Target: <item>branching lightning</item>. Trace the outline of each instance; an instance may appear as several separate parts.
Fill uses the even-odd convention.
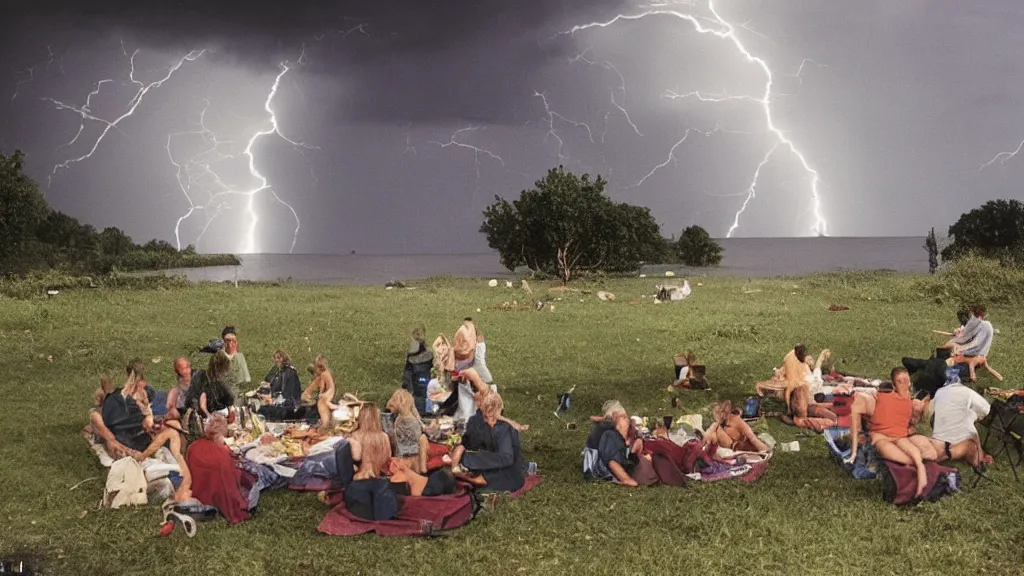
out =
[[[470,126],[458,130],[450,136],[449,141],[444,143],[437,141],[431,141],[428,143],[444,148],[454,147],[472,150],[474,154],[474,161],[476,168],[477,179],[479,180],[480,176],[480,156],[483,155],[497,161],[504,167],[506,166],[505,162],[501,157],[489,150],[466,143],[459,140],[462,135],[478,131],[482,128],[478,126]]]
[[[62,170],[70,167],[89,158],[94,154],[111,130],[119,129],[119,124],[134,113],[143,101],[146,95],[153,89],[161,86],[172,77],[174,73],[186,63],[194,61],[204,54],[206,50],[194,50],[173,63],[167,70],[165,75],[158,80],[148,83],[144,83],[136,78],[135,59],[140,50],[135,50],[129,58],[130,69],[129,74],[129,80],[137,89],[127,106],[127,110],[113,121],[103,120],[93,115],[89,109],[92,97],[98,95],[103,85],[113,80],[109,79],[102,80],[97,83],[96,88],[86,97],[86,103],[82,106],[69,105],[51,98],[42,98],[52,103],[57,110],[71,110],[80,116],[81,122],[79,129],[75,136],[65,147],[75,143],[81,135],[87,121],[97,122],[103,125],[103,129],[91,146],[88,152],[78,157],[67,160],[54,166],[48,178],[48,186],[52,183],[52,179]],[[127,54],[122,43],[122,50]]]
[[[763,158],[756,171],[746,200],[736,215],[735,221],[728,234],[732,234],[738,227],[739,217],[753,196],[760,170],[767,162],[778,147],[783,146],[797,159],[802,167],[811,176],[811,188],[813,219],[812,233],[825,236],[828,225],[822,213],[819,189],[820,177],[817,171],[812,168],[804,155],[797,147],[774,123],[771,105],[774,78],[772,71],[764,59],[752,54],[736,34],[736,27],[721,17],[714,7],[714,0],[708,0],[708,7],[713,18],[698,16],[669,8],[679,6],[682,2],[660,3],[636,14],[619,14],[606,21],[577,25],[562,33],[570,35],[592,29],[605,28],[617,23],[639,20],[650,17],[666,16],[681,19],[692,25],[694,30],[700,34],[709,34],[730,43],[745,61],[760,68],[766,79],[764,92],[760,97],[749,95],[738,96],[705,94],[697,91],[684,94],[668,93],[669,98],[695,98],[702,102],[718,103],[730,100],[737,100],[755,103],[763,110],[766,131],[774,136],[776,143]],[[675,157],[670,150],[668,161],[659,166],[667,165]],[[690,133],[692,129],[672,148],[677,148]],[[800,66],[799,74],[805,64],[813,61],[805,60]],[[750,30],[749,26],[742,26]]]
[[[639,129],[630,117],[628,111],[624,108],[626,97],[626,86],[625,79],[619,71],[612,63],[607,61],[597,62],[591,60],[587,58],[587,50],[574,57],[569,59],[569,63],[579,62],[583,62],[592,67],[598,66],[614,73],[619,81],[619,86],[609,89],[611,105],[620,112],[626,121],[638,136],[643,136]],[[605,114],[604,121],[605,124],[600,141],[604,143],[608,125],[608,120],[611,113],[610,111]],[[622,102],[619,102],[616,98],[616,91],[620,91]]]
[[[46,46],[48,56],[48,60],[23,69],[15,72],[16,82],[14,90],[11,99],[12,104],[18,96],[23,85],[33,81],[35,76],[35,72],[38,67],[43,66],[45,71],[49,71],[53,65],[57,66],[62,77],[65,73],[62,62],[56,56],[50,46]]]
[[[714,131],[703,131],[691,128],[686,130],[682,138],[678,141],[670,148],[668,156],[665,161],[657,165],[648,173],[644,176],[635,184],[631,187],[639,187],[659,170],[678,160],[677,156],[675,155],[676,149],[686,142],[691,133],[697,133],[707,137],[710,137]]]
[[[241,253],[256,253],[256,232],[259,221],[254,204],[257,195],[262,192],[268,193],[291,212],[296,223],[289,252],[294,251],[301,225],[300,219],[293,207],[282,199],[257,167],[253,148],[259,140],[266,136],[275,135],[298,150],[319,150],[319,148],[291,138],[283,134],[272,105],[282,79],[292,68],[288,62],[282,62],[264,101],[264,109],[268,116],[266,127],[256,130],[246,141],[244,148],[241,152],[227,152],[221,150],[234,142],[219,139],[215,133],[206,126],[205,117],[209,103],[205,103],[197,130],[168,134],[166,149],[171,162],[176,168],[179,187],[189,203],[189,210],[177,220],[174,230],[178,249],[181,249],[180,225],[199,209],[207,214],[205,224],[196,241],[204,235],[210,224],[224,209],[226,196],[245,196],[249,223]],[[214,163],[241,156],[245,158],[250,176],[257,181],[256,187],[244,188],[228,184],[213,168]],[[172,146],[174,139],[186,135],[200,136],[204,144],[202,150],[183,165],[175,160]],[[210,196],[204,203],[196,203],[192,190],[197,187],[205,189]]]
[[[546,144],[552,137],[557,143],[557,155],[561,164],[570,159],[567,155],[563,154],[564,142],[557,132],[555,126],[555,121],[558,120],[571,125],[577,128],[581,127],[586,130],[590,142],[595,143],[592,129],[585,123],[576,121],[568,118],[552,110],[547,99],[546,94],[535,90],[533,96],[541,98],[545,111],[548,130],[543,140]]]
[[[1002,165],[1015,157],[1024,147],[1024,142],[1023,140],[1013,152],[1001,152],[996,155],[990,160],[979,167],[978,170],[981,171],[997,162]]]

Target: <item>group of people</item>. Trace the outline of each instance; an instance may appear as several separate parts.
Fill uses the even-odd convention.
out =
[[[130,457],[142,462],[166,449],[179,468],[182,479],[173,497],[177,501],[214,500],[206,483],[195,471],[232,454],[226,441],[229,425],[255,413],[267,421],[296,421],[320,425],[316,430],[326,437],[335,432],[336,384],[326,358],[320,354],[309,368],[310,383],[304,388],[287,352],[275,350],[273,367],[259,384],[253,388],[246,360],[239,348],[237,331],[229,325],[222,333],[223,348],[206,350],[212,353],[205,370],[193,368],[188,357],[177,358],[173,364],[176,383],[164,400],[145,380],[145,364],[138,359],[127,363],[125,384],[115,389],[112,380],[105,377],[96,393],[86,433],[103,461]],[[407,382],[386,401],[384,415],[374,403],[359,402],[355,428],[346,435],[346,450],[352,469],[341,471],[341,477],[354,481],[386,477],[397,493],[416,496],[437,494],[452,490],[456,476],[487,491],[516,491],[523,486],[527,472],[519,441],[519,431],[529,428],[503,417],[503,404],[484,361],[485,345],[472,319],[466,317],[451,344],[441,335],[427,355],[435,373],[425,387]],[[423,418],[449,415],[463,431],[459,445],[453,447],[430,440],[437,421]],[[413,335],[418,353],[423,342],[425,330],[418,328]],[[191,421],[198,423],[199,435],[195,434]],[[429,394],[430,411],[422,401]]]

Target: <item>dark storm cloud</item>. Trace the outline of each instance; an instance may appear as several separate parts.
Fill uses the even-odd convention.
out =
[[[364,121],[441,121],[453,119],[497,123],[525,121],[514,103],[532,94],[523,81],[547,61],[569,53],[575,41],[567,38],[552,39],[561,26],[577,18],[607,13],[623,0],[504,0],[394,1],[362,0],[343,2],[320,0],[298,2],[181,0],[174,2],[47,0],[17,0],[5,2],[6,41],[24,44],[50,30],[116,34],[149,48],[168,47],[184,50],[214,45],[225,56],[242,64],[263,69],[275,68],[282,59],[294,60],[303,45],[326,33],[323,40],[310,48],[310,71],[339,76],[358,88],[351,104],[354,118]]]

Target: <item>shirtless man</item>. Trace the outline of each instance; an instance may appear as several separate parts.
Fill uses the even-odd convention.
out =
[[[862,416],[868,417],[868,438],[881,458],[907,465],[914,465],[917,472],[918,487],[916,495],[921,498],[927,483],[927,473],[924,465],[925,455],[935,457],[930,441],[923,436],[913,434],[912,424],[919,420],[924,407],[924,402],[911,398],[909,374],[904,367],[893,368],[890,374],[893,390],[889,392],[879,391],[877,395],[862,393],[855,394],[851,410],[851,453],[846,462],[851,463],[856,460]]]

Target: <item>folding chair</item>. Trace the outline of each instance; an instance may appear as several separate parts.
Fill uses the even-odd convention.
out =
[[[1018,468],[1024,460],[1024,414],[1016,407],[1002,400],[994,400],[988,416],[979,423],[986,428],[985,438],[982,444],[983,450],[988,453],[988,441],[995,434],[1001,446],[993,455],[993,461],[1005,454],[1015,478],[1019,482]]]

